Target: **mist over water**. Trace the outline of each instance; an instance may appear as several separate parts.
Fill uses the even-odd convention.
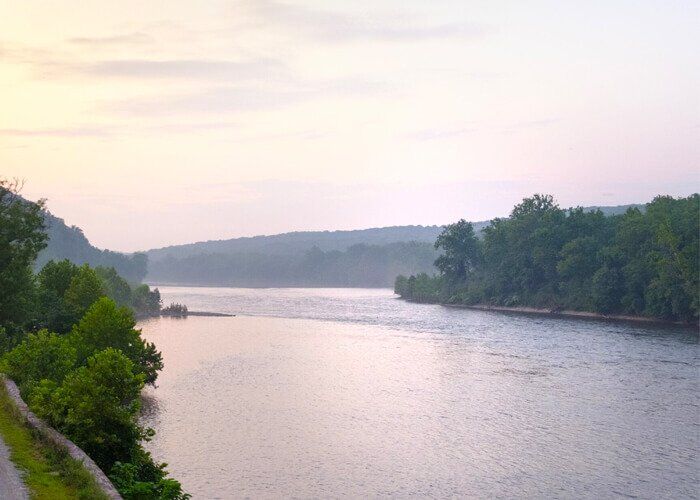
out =
[[[196,498],[385,496],[562,497],[601,498],[627,495],[645,498],[696,497],[699,488],[698,337],[693,330],[614,323],[519,316],[414,304],[397,300],[389,290],[341,289],[248,289],[161,287],[164,303],[185,302],[190,309],[238,314],[235,318],[191,317],[183,320],[163,318],[140,322],[144,335],[162,350],[166,366],[155,389],[145,390],[144,421],[158,433],[148,446]]]

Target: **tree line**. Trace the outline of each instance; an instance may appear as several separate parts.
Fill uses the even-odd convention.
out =
[[[27,202],[19,197],[13,184],[0,180],[0,370],[15,381],[31,410],[82,448],[106,473],[125,499],[163,499],[182,500],[188,498],[178,481],[168,476],[165,464],[156,462],[142,444],[153,436],[153,431],[139,424],[140,394],[145,384],[154,384],[163,365],[161,354],[153,343],[147,342],[135,326],[134,314],[157,314],[161,307],[160,294],[146,285],[132,286],[112,268],[78,266],[66,260],[47,262],[37,274],[33,273],[33,266],[39,252],[45,247],[47,239],[44,223],[44,204]]]
[[[533,195],[514,207],[509,217],[496,219],[477,236],[471,223],[461,220],[445,227],[434,244],[442,253],[435,261],[436,273],[421,273],[409,276],[399,275],[395,281],[395,292],[404,298],[421,302],[436,302],[460,304],[483,304],[512,307],[522,306],[562,310],[590,311],[605,314],[635,315],[675,321],[697,322],[699,301],[700,197],[697,193],[685,198],[659,196],[642,208],[631,208],[621,215],[606,216],[599,210],[561,209],[550,195]]]
[[[41,269],[49,260],[57,261],[66,259],[78,264],[86,263],[93,267],[114,268],[119,275],[131,283],[140,283],[146,275],[148,263],[148,259],[146,253],[136,253],[128,255],[108,250],[102,250],[92,246],[79,227],[66,225],[63,220],[53,215],[47,210],[43,210],[44,226],[48,237],[47,244],[39,253],[34,264],[34,270]]]
[[[270,286],[329,287],[391,287],[397,274],[429,271],[438,254],[431,244],[423,242],[399,242],[379,245],[355,244],[344,250],[324,250],[314,247],[301,254],[225,253],[200,254],[179,258],[169,257],[149,263],[149,280],[161,283],[264,287]]]

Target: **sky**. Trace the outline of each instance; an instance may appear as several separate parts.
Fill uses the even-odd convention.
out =
[[[648,201],[657,194],[687,195],[700,189],[700,1],[656,1],[354,0],[292,1],[270,0],[213,1],[72,1],[0,0],[0,177],[24,179],[23,194],[30,199],[47,198],[51,212],[82,229],[94,245],[124,252],[189,242],[301,230],[349,229],[412,224],[428,225],[505,216],[522,198],[537,192],[553,194],[562,206],[613,205]]]

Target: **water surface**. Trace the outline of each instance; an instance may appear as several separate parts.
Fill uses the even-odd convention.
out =
[[[584,497],[697,498],[699,485],[698,340],[695,331],[583,320],[540,318],[412,304],[395,299],[389,290],[339,289],[247,289],[162,287],[164,302],[185,302],[191,309],[235,313],[237,318],[193,317],[183,320],[164,318],[140,322],[145,335],[162,349],[166,366],[155,389],[146,390],[144,421],[158,432],[149,448],[197,498],[362,497]]]

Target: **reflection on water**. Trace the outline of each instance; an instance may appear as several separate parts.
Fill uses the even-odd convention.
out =
[[[141,322],[145,335],[162,349],[166,365],[157,388],[145,391],[144,420],[158,432],[149,447],[196,498],[281,497],[473,496],[478,497],[605,497],[628,495],[650,498],[696,497],[698,489],[698,336],[690,330],[649,328],[625,324],[515,316],[398,302],[387,290],[253,290],[162,287],[164,302],[185,302],[191,309],[237,313],[235,318],[158,319]]]

